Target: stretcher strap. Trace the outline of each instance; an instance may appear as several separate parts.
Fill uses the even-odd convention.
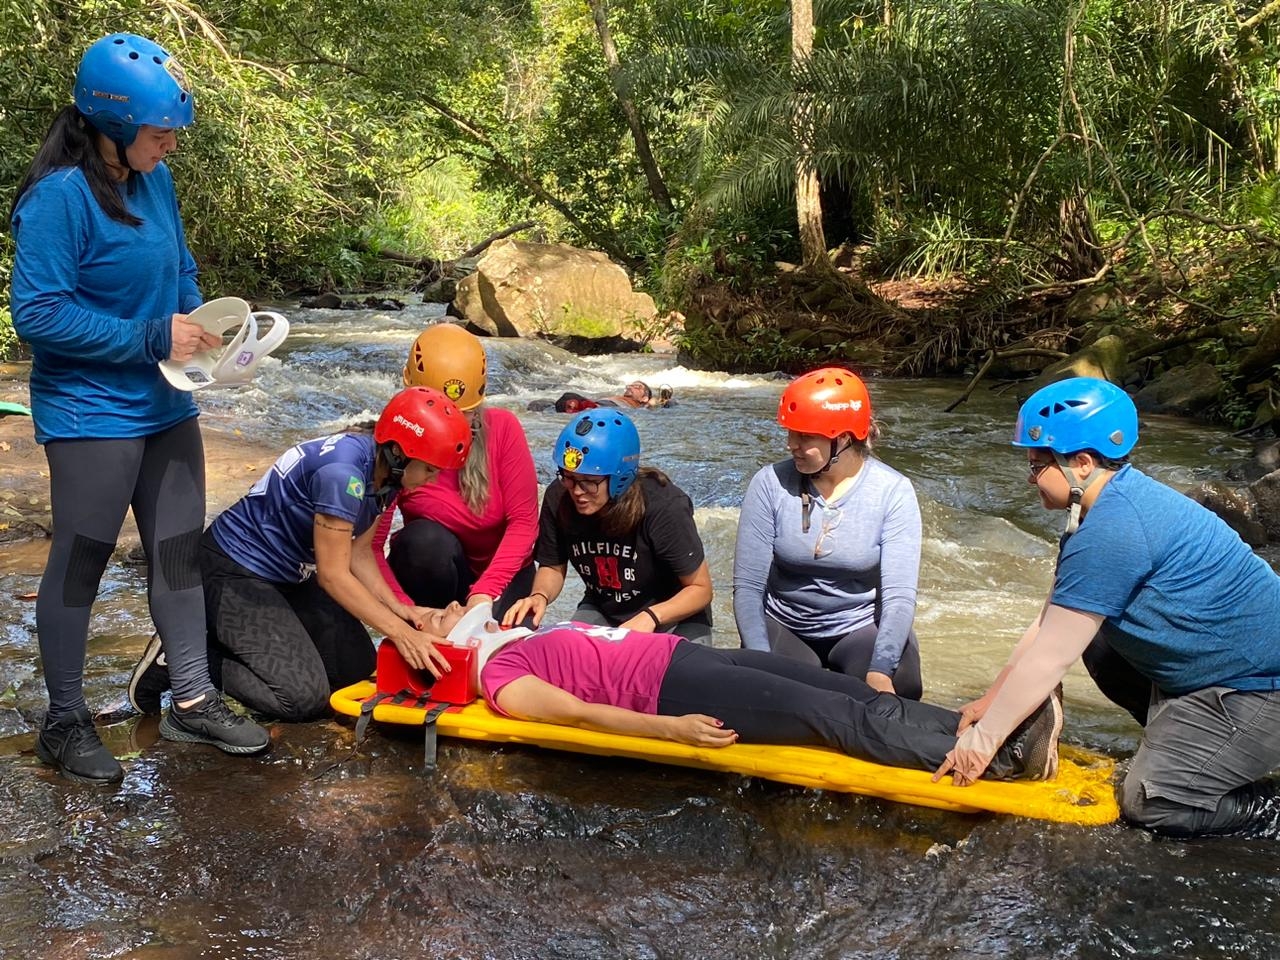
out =
[[[437,749],[438,733],[436,723],[439,717],[454,704],[440,702],[433,705],[424,713],[424,774],[435,771],[437,763]]]

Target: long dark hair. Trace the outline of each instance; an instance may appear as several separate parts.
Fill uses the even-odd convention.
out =
[[[23,194],[37,182],[54,171],[70,167],[79,167],[101,209],[112,219],[130,226],[138,226],[143,222],[127,210],[118,183],[111,176],[97,145],[97,132],[74,105],[68,105],[59,112],[52,123],[16,192],[9,214],[11,224]]]

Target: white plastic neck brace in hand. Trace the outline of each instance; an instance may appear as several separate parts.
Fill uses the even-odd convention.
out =
[[[189,392],[209,387],[240,386],[252,380],[258,363],[283,343],[289,332],[289,322],[280,314],[269,311],[250,312],[248,303],[239,298],[226,297],[207,302],[187,316],[187,320],[200,326],[207,332],[219,337],[238,324],[240,329],[225,346],[200,352],[185,362],[165,361],[160,364],[161,371],[170,384],[177,389]],[[258,323],[261,318],[269,319],[271,324],[265,336],[260,336]]]

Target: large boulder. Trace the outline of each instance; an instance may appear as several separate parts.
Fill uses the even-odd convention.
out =
[[[1255,518],[1261,525],[1270,540],[1275,541],[1280,540],[1280,471],[1273,471],[1251,484],[1248,489],[1253,501]]]
[[[1241,538],[1248,545],[1255,548],[1267,544],[1270,539],[1266,525],[1259,519],[1259,502],[1251,489],[1237,489],[1216,481],[1207,481],[1187,492],[1188,496],[1222,518]],[[1270,505],[1265,509],[1273,511]]]
[[[597,339],[633,335],[652,322],[657,312],[651,296],[634,292],[626,272],[601,253],[559,244],[540,244],[508,239],[493,244],[477,264],[476,272],[459,281],[454,303],[462,317],[473,327],[488,334],[507,337],[547,336],[562,338]]]
[[[1127,364],[1127,351],[1124,341],[1114,334],[1101,337],[1069,357],[1055,362],[1046,368],[1035,381],[1030,392],[1052,383],[1074,377],[1089,377],[1109,380],[1114,383],[1122,383]]]
[[[1222,380],[1216,366],[1204,361],[1170,369],[1135,393],[1134,401],[1139,410],[1146,412],[1191,415],[1201,412],[1217,401],[1222,390]]]

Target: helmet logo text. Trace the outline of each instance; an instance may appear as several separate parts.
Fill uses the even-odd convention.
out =
[[[402,426],[414,433],[420,438],[424,435],[424,427],[421,425],[405,418],[403,415],[397,414],[394,418],[393,422]]]

